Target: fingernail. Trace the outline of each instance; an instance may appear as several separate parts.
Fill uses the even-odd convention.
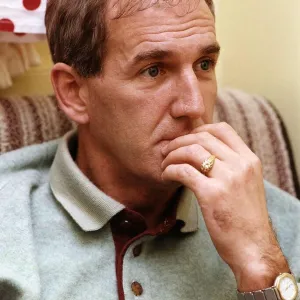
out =
[[[167,145],[163,147],[162,150],[162,154],[165,156],[167,152],[168,145]]]

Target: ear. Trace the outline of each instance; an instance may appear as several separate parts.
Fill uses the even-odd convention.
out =
[[[76,71],[71,67],[63,63],[58,63],[54,65],[51,74],[51,79],[54,90],[58,101],[58,105],[67,116],[69,118],[78,124],[86,124],[89,122],[89,118],[87,106],[88,103],[87,99],[88,95],[87,91],[86,79],[80,77]]]

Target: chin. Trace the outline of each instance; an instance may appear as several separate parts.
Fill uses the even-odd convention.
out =
[[[179,188],[183,185],[181,183],[172,181],[164,181],[161,186],[166,189],[170,190],[174,190]]]
[[[151,175],[148,177],[153,183],[156,187],[166,189],[172,189],[179,188],[182,184],[178,182],[172,181],[165,181],[161,179],[162,171],[160,167],[158,169],[154,170],[152,170]]]

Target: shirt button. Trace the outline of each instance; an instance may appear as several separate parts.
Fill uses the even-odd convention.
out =
[[[135,246],[133,250],[133,253],[134,257],[137,257],[141,255],[142,249],[142,244],[138,244],[140,245]]]
[[[139,283],[135,281],[135,283],[134,281],[131,285],[131,288],[135,296],[141,296],[143,293],[143,289],[140,283]]]
[[[120,226],[124,229],[130,229],[131,227],[131,222],[127,220],[122,220],[120,225],[122,225]]]

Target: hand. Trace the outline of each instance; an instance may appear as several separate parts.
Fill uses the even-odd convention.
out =
[[[283,272],[289,272],[289,268],[280,248],[269,220],[265,195],[261,162],[258,158],[246,145],[234,130],[227,123],[221,123],[201,126],[188,135],[180,137],[170,142],[163,150],[164,160],[162,164],[163,171],[162,176],[163,180],[179,182],[191,189],[197,197],[208,230],[212,240],[219,254],[232,270],[237,280],[238,288],[241,292],[266,288],[272,286],[276,277]],[[212,155],[216,155],[216,160],[214,166],[207,176],[199,172],[201,164]]]

